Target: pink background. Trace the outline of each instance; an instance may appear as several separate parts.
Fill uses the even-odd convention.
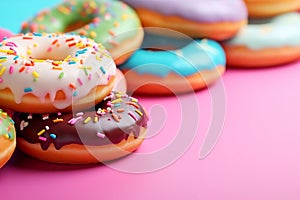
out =
[[[210,122],[212,106],[212,99],[208,89],[196,93],[198,101],[200,121],[196,137],[185,153],[171,164],[153,172],[137,174],[122,172],[105,165],[79,166],[74,166],[50,164],[34,160],[17,151],[14,156],[4,168],[0,170],[0,181],[1,195],[10,199],[51,199],[55,198],[78,199],[117,199],[121,198],[128,199],[272,199],[299,199],[300,173],[300,160],[299,151],[300,145],[299,110],[300,94],[299,88],[300,62],[296,63],[275,68],[256,70],[228,70],[223,79],[226,96],[226,112],[223,131],[220,139],[210,154],[205,158],[200,160],[198,155]],[[145,141],[138,152],[147,153],[158,150],[169,143],[172,138],[176,138],[177,124],[181,122],[176,115],[180,115],[180,108],[175,96],[166,98],[140,98],[141,103],[148,109],[154,104],[159,105],[165,110],[165,123],[160,132]],[[129,156],[119,161],[124,162],[132,156]],[[145,165],[145,163],[133,163],[137,165]],[[159,117],[152,114],[152,118]]]
[[[35,160],[17,151],[9,162],[0,171],[0,199],[22,199],[26,200],[45,199],[150,199],[252,199],[293,200],[300,199],[300,105],[300,61],[283,66],[266,69],[239,70],[233,69],[228,69],[221,81],[213,86],[208,90],[203,90],[193,94],[183,95],[180,99],[187,102],[196,97],[197,103],[190,104],[189,108],[194,107],[199,117],[198,128],[192,130],[186,128],[183,132],[193,139],[187,148],[178,159],[173,159],[163,164],[159,164],[176,154],[175,150],[167,155],[156,153],[170,147],[170,143],[178,138],[178,131],[181,126],[182,118],[181,106],[177,97],[151,98],[141,97],[140,102],[149,110],[152,120],[149,131],[149,136],[136,153],[117,162],[119,167],[126,167],[129,160],[131,165],[141,169],[150,166],[154,163],[138,162],[133,157],[138,153],[144,155],[157,155],[154,159],[158,165],[147,173],[141,173],[135,174],[113,169],[111,165],[82,165],[78,166],[51,164]],[[211,102],[216,102],[220,107],[225,106],[225,113],[222,132],[218,142],[209,155],[203,159],[199,159],[199,152],[215,116],[212,111],[219,109]],[[2,27],[8,28],[15,33],[20,23],[38,10],[55,2],[49,2],[30,0],[31,5],[23,13],[16,11],[16,16],[12,16],[6,8],[0,15]],[[15,9],[21,9],[25,3],[21,1],[12,0],[4,4],[20,5]],[[219,86],[224,86],[225,97],[221,95],[223,90],[218,90]],[[197,119],[192,117],[189,119],[191,124]],[[216,90],[218,95],[211,95]],[[193,138],[193,130],[197,133]]]

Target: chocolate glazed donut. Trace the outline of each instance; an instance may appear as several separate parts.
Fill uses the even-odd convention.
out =
[[[117,92],[112,92],[104,100],[92,109],[72,114],[59,113],[53,114],[37,114],[15,113],[14,117],[16,125],[17,136],[20,144],[20,149],[32,156],[42,160],[53,162],[74,163],[87,163],[111,160],[125,155],[136,149],[141,143],[144,137],[144,133],[147,126],[148,117],[144,109],[138,102],[138,100],[125,94]],[[98,158],[98,154],[108,152],[97,152],[95,156],[93,149],[88,153],[92,153],[96,158],[87,160],[83,159],[77,160],[63,159],[65,156],[63,151],[72,145],[79,146],[105,149],[114,148],[118,148],[123,150],[122,155],[99,155],[100,159]],[[52,159],[53,155],[45,155],[52,148],[58,158]],[[27,149],[32,145],[39,145],[39,153],[35,153],[36,149]],[[124,147],[122,143],[131,146],[129,149]],[[75,150],[72,154],[76,154]]]

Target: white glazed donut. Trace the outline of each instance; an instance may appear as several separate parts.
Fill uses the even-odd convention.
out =
[[[37,34],[19,35],[8,39],[0,43],[0,106],[15,110],[20,112],[41,113],[45,113],[61,111],[69,111],[74,104],[80,108],[84,108],[99,102],[112,90],[116,73],[116,67],[110,55],[101,44],[97,44],[92,40],[85,37],[69,34]]]

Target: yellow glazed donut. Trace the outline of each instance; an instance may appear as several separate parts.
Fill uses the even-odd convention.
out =
[[[270,17],[289,12],[294,11],[296,11],[300,9],[300,0],[244,0],[248,9],[249,16],[252,17],[259,18]]]
[[[137,99],[129,96],[124,93],[116,92],[111,92],[103,101],[95,106],[95,109],[86,110],[72,113],[55,113],[43,115],[38,114],[16,113],[14,115],[18,137],[18,146],[22,151],[31,156],[44,161],[59,163],[82,164],[102,162],[122,157],[129,154],[140,146],[145,137],[148,120],[148,116],[143,108],[139,103]],[[57,121],[55,124],[53,121]]]
[[[15,131],[14,122],[8,115],[8,114],[1,109],[0,110],[0,168],[8,161],[13,153],[16,146],[16,135]]]
[[[12,37],[0,43],[0,106],[21,112],[40,113],[47,113],[61,111],[70,111],[73,105],[83,108],[89,107],[99,102],[113,89],[116,72],[116,67],[112,58],[102,45],[96,43],[92,40],[87,38],[71,34],[27,34]]]
[[[143,38],[143,32],[139,18],[133,9],[126,5],[125,3],[117,1],[99,0],[68,0],[58,5],[54,8],[38,13],[35,17],[23,23],[22,31],[23,33],[32,32],[45,32],[49,33],[56,32],[71,32],[91,38],[97,42],[103,44],[105,47],[111,54],[117,64],[122,63],[131,55],[127,52],[131,52],[136,49],[141,45]]]

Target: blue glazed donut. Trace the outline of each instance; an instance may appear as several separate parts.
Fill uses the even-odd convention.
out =
[[[190,40],[173,38],[170,43],[170,38],[166,38],[162,36],[156,36],[154,40],[152,35],[150,40],[148,35],[146,35],[146,38],[142,46],[142,49],[137,50],[120,68],[125,74],[128,84],[128,89],[133,92],[152,95],[159,94],[182,93],[203,88],[214,82],[224,73],[226,62],[225,54],[221,46],[216,41],[205,39]],[[174,50],[153,50],[153,48],[158,49],[164,48],[171,48]]]

